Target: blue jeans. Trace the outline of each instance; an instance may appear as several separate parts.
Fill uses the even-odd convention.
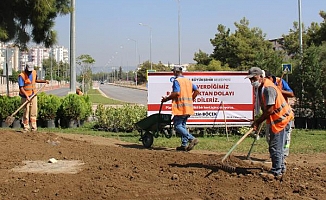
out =
[[[187,146],[189,140],[193,140],[194,138],[194,136],[190,134],[187,130],[186,125],[187,119],[191,116],[187,115],[183,115],[179,116],[175,115],[173,119],[174,127],[177,132],[181,135],[181,146]]]
[[[286,170],[286,167],[284,163],[284,146],[288,129],[290,125],[289,123],[284,129],[277,133],[273,133],[270,127],[269,129],[270,133],[269,150],[272,162],[272,167],[271,172],[275,175],[279,175],[283,173],[281,172]]]
[[[285,128],[285,136],[284,153],[284,157],[286,158],[289,154],[289,149],[291,140],[291,136],[293,121],[289,121],[288,125]],[[270,142],[270,132],[271,134],[270,124],[266,124],[266,132],[265,134],[267,143],[269,144]]]

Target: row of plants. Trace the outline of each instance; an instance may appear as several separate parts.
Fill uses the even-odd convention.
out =
[[[21,98],[17,96],[11,97],[5,96],[7,95],[1,96],[0,94],[0,118],[1,126],[2,126],[6,127],[7,125],[5,123],[5,119],[12,114],[18,109],[21,104]],[[22,116],[23,114],[23,110],[20,110],[15,116],[15,117],[18,121]]]
[[[41,123],[51,120],[56,122],[57,126],[64,127],[64,128],[77,125],[77,122],[84,121],[88,119],[92,114],[92,104],[90,100],[88,95],[81,96],[76,94],[69,94],[63,98],[53,95],[52,94],[48,95],[44,93],[40,93],[38,96],[38,119],[40,124],[44,126],[45,125]]]
[[[131,132],[138,129],[135,127],[135,123],[146,117],[147,117],[147,108],[144,106],[127,104],[120,106],[110,106],[106,107],[102,104],[99,104],[96,109],[95,114],[96,121],[94,127],[95,129],[116,132]]]
[[[44,122],[52,121],[52,123],[57,122],[57,126],[65,127],[69,127],[69,123],[73,122],[77,125],[76,121],[84,121],[88,119],[92,114],[92,103],[87,95],[80,96],[76,94],[70,94],[62,98],[51,94],[49,95],[43,92],[38,94],[38,122],[40,126],[46,126]],[[12,97],[4,96],[0,96],[0,119],[2,123],[5,119],[17,110],[21,104],[21,98],[18,96]],[[21,109],[14,117],[19,120],[22,118],[24,109]]]

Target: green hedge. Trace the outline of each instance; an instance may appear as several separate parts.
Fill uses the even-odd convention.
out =
[[[101,104],[99,104],[95,112],[96,121],[95,124],[94,128],[104,130],[116,132],[130,132],[136,130],[135,123],[139,121],[147,116],[147,108],[143,106],[137,105],[133,105],[127,104],[122,106],[114,107],[111,106],[107,107]]]

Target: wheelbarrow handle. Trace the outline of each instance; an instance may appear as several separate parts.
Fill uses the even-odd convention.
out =
[[[160,115],[162,108],[163,104],[162,100],[161,102],[159,112]]]

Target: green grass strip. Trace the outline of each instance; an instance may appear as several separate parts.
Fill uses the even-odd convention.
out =
[[[326,153],[326,130],[308,130],[294,129],[292,133],[292,137],[290,149],[290,153],[297,154],[303,154]],[[102,131],[96,131],[91,129],[91,124],[89,124],[85,127],[73,129],[38,129],[41,131],[51,132],[70,133],[90,135],[113,138],[123,141],[128,142],[135,143],[141,145],[143,144],[139,141],[140,135],[137,131],[130,133],[118,133]],[[198,137],[200,142],[196,147],[197,150],[209,150],[209,151],[225,153],[229,151],[234,144],[241,138],[241,136],[235,135],[231,135],[227,138],[226,136],[216,136],[212,136]],[[174,148],[181,145],[180,137],[174,136],[169,139],[162,136],[154,139],[153,147],[167,147]],[[254,139],[252,136],[248,136],[246,139],[235,148],[234,152],[241,153],[247,155],[248,152]],[[265,137],[261,137],[256,143],[253,149],[252,153],[264,153],[268,154],[268,146]]]
[[[87,91],[87,95],[89,96],[90,100],[93,104],[114,105],[122,105],[127,103],[117,100],[109,98],[106,97],[101,94],[98,89],[91,89]]]

